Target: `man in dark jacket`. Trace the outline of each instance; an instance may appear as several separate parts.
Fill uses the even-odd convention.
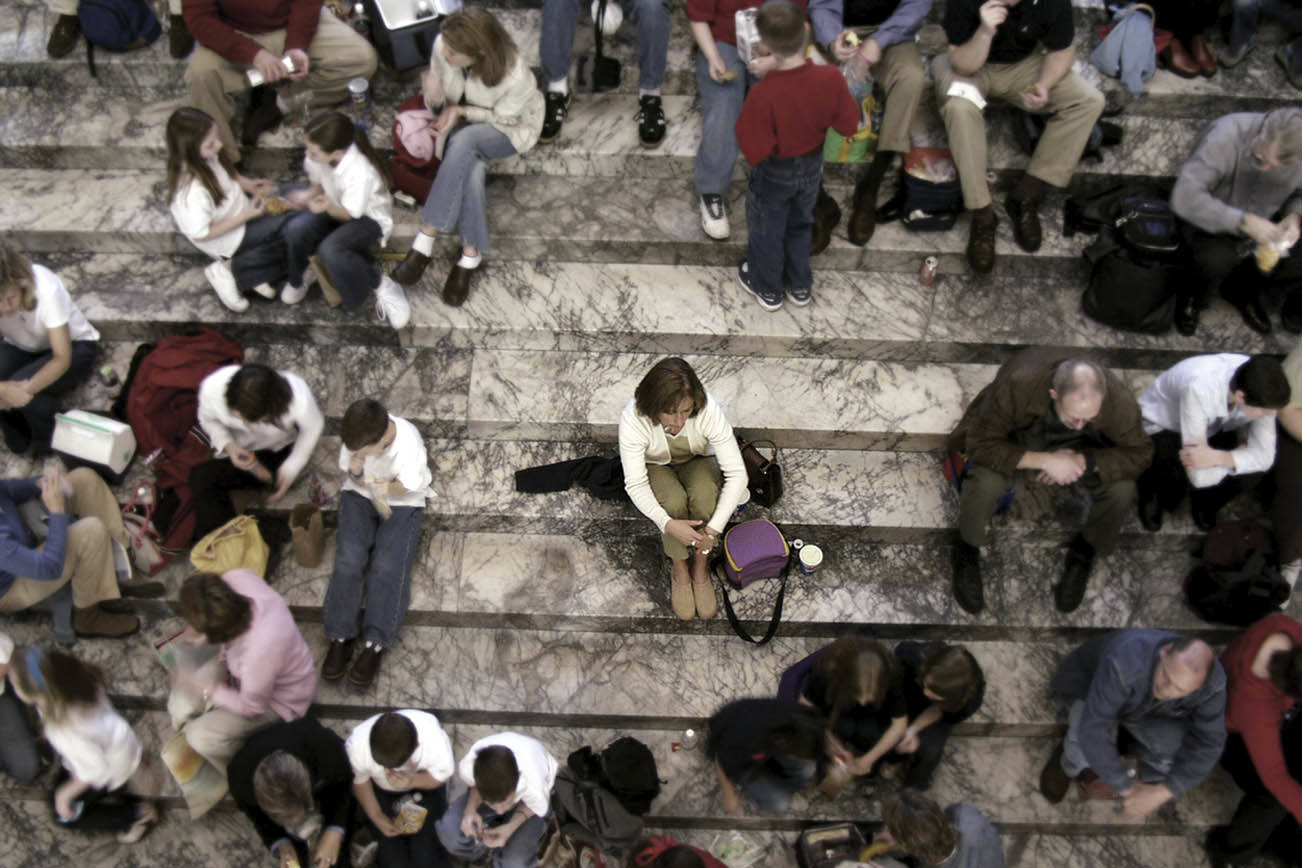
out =
[[[966,455],[967,462],[961,486],[959,525],[960,537],[953,552],[954,592],[959,603],[967,612],[978,613],[985,606],[978,552],[985,539],[986,526],[1017,470],[1036,470],[1036,481],[1054,485],[1081,485],[1093,501],[1084,528],[1070,543],[1064,571],[1053,593],[1059,611],[1072,612],[1082,600],[1096,553],[1108,554],[1115,548],[1121,524],[1136,499],[1135,481],[1152,459],[1152,443],[1144,432],[1137,400],[1117,377],[1093,362],[1045,350],[1025,350],[1009,358],[969,407],[949,441],[949,451]]]
[[[1125,815],[1140,819],[1205,779],[1220,758],[1225,742],[1226,675],[1212,650],[1205,642],[1154,629],[1129,629],[1099,637],[1079,647],[1064,660],[1050,683],[1051,690],[1070,702],[1069,731],[1042,771],[1040,790],[1051,803],[1061,802],[1073,779],[1089,794],[1120,797]],[[1133,741],[1138,763],[1138,781],[1132,780],[1117,747],[1118,729],[1124,728]]]

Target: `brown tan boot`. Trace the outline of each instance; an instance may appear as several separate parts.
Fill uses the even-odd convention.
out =
[[[140,621],[135,615],[114,614],[104,610],[100,605],[74,610],[73,624],[74,630],[78,636],[88,638],[119,638],[135,634],[140,628]]]
[[[671,604],[674,612],[681,620],[690,620],[694,619],[696,612],[695,600],[690,576],[681,576],[671,573]]]
[[[695,579],[691,582],[696,614],[702,621],[711,619],[717,614],[718,606],[716,593],[713,585],[708,576],[703,581]]]

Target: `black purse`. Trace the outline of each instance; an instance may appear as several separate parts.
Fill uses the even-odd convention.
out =
[[[784,489],[781,469],[778,463],[779,451],[774,442],[770,440],[756,440],[754,441],[741,441],[740,450],[746,468],[748,479],[748,487],[751,494],[751,502],[766,508],[773,506],[782,496]],[[771,457],[765,457],[759,450],[758,446],[766,446],[772,450]]]

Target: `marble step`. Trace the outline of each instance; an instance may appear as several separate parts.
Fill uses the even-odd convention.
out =
[[[429,290],[412,291],[413,323],[401,336],[372,317],[368,307],[355,314],[327,307],[315,296],[294,307],[252,299],[252,310],[238,315],[221,305],[201,273],[202,257],[50,251],[39,260],[59,273],[106,341],[131,343],[175,333],[193,322],[211,325],[251,347],[300,341],[332,346],[393,347],[399,342],[443,350],[495,349],[688,353],[867,359],[902,362],[1001,362],[1011,347],[1032,344],[1087,348],[1117,367],[1165,368],[1192,352],[1217,352],[1229,346],[1244,352],[1287,352],[1296,339],[1281,330],[1264,337],[1247,328],[1233,307],[1214,299],[1195,337],[1184,337],[1173,331],[1156,336],[1117,331],[1079,314],[1084,265],[1079,277],[1020,279],[1007,275],[986,279],[963,273],[944,274],[929,288],[908,274],[817,269],[816,302],[809,308],[766,313],[735,285],[735,269],[725,266],[520,261],[487,263],[464,307],[449,308]]]
[[[164,133],[167,116],[189,99],[181,96],[145,102],[124,96],[108,99],[91,89],[75,97],[58,123],[31,116],[23,110],[32,97],[28,88],[0,87],[0,158],[5,166],[37,168],[160,169],[166,162]],[[662,146],[650,151],[639,146],[634,118],[636,104],[630,94],[613,93],[576,97],[560,137],[554,142],[492,165],[493,174],[592,176],[646,179],[691,179],[700,136],[701,114],[699,103],[689,95],[669,95],[663,98],[669,132]],[[1115,175],[1173,177],[1205,124],[1200,118],[1176,119],[1124,115],[1116,120],[1126,131],[1121,146],[1106,149],[1103,161],[1083,161],[1078,174],[1084,177]],[[302,179],[302,134],[300,126],[288,124],[263,138],[258,149],[246,157],[243,170],[250,174],[267,174],[286,181]],[[989,167],[1001,177],[1022,170],[1027,159],[1013,137],[1011,112],[991,111]],[[376,93],[377,122],[371,133],[372,143],[385,154],[391,152],[393,110],[399,99]],[[830,180],[849,181],[860,171],[858,166],[827,164],[825,174]],[[931,104],[914,126],[921,139],[940,127]],[[740,180],[743,170],[739,161],[735,174]]]
[[[626,185],[605,177],[497,176],[488,181],[489,220],[495,246],[487,253],[487,262],[548,260],[664,264],[737,265],[746,255],[744,187],[735,181],[726,199],[733,226],[730,241],[710,241],[701,230],[697,201],[689,180],[667,180],[645,185]],[[139,170],[91,170],[0,169],[0,188],[5,191],[0,229],[25,249],[38,254],[67,248],[109,253],[191,254],[195,248],[175,229],[171,216],[162,206],[166,185],[162,173]],[[878,227],[870,246],[860,249],[838,234],[817,261],[822,268],[917,272],[921,256],[936,255],[945,274],[966,274],[967,215],[949,232],[914,233],[898,221]],[[1013,241],[1010,222],[998,204],[1000,218],[996,247],[1000,260],[988,282],[1010,275],[1023,278],[1076,275],[1089,235],[1064,238],[1056,230],[1063,195],[1059,190],[1047,199],[1041,214],[1048,227],[1041,250],[1027,255]],[[418,215],[398,208],[389,249],[405,252],[418,227]],[[436,291],[446,275],[442,267],[430,270],[418,285]],[[851,187],[830,185],[831,194],[848,203]],[[456,242],[446,237],[440,242],[450,253]],[[86,196],[87,185],[93,185],[94,197]]]

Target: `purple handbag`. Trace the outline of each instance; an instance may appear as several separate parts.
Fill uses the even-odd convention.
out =
[[[753,644],[763,645],[773,638],[780,623],[790,562],[790,549],[781,530],[768,520],[756,519],[733,526],[724,532],[721,559],[725,582],[721,582],[725,612],[730,625],[739,637]],[[741,589],[758,580],[779,577],[781,582],[770,623],[764,636],[758,639],[750,635],[737,618],[728,593],[728,585]]]

